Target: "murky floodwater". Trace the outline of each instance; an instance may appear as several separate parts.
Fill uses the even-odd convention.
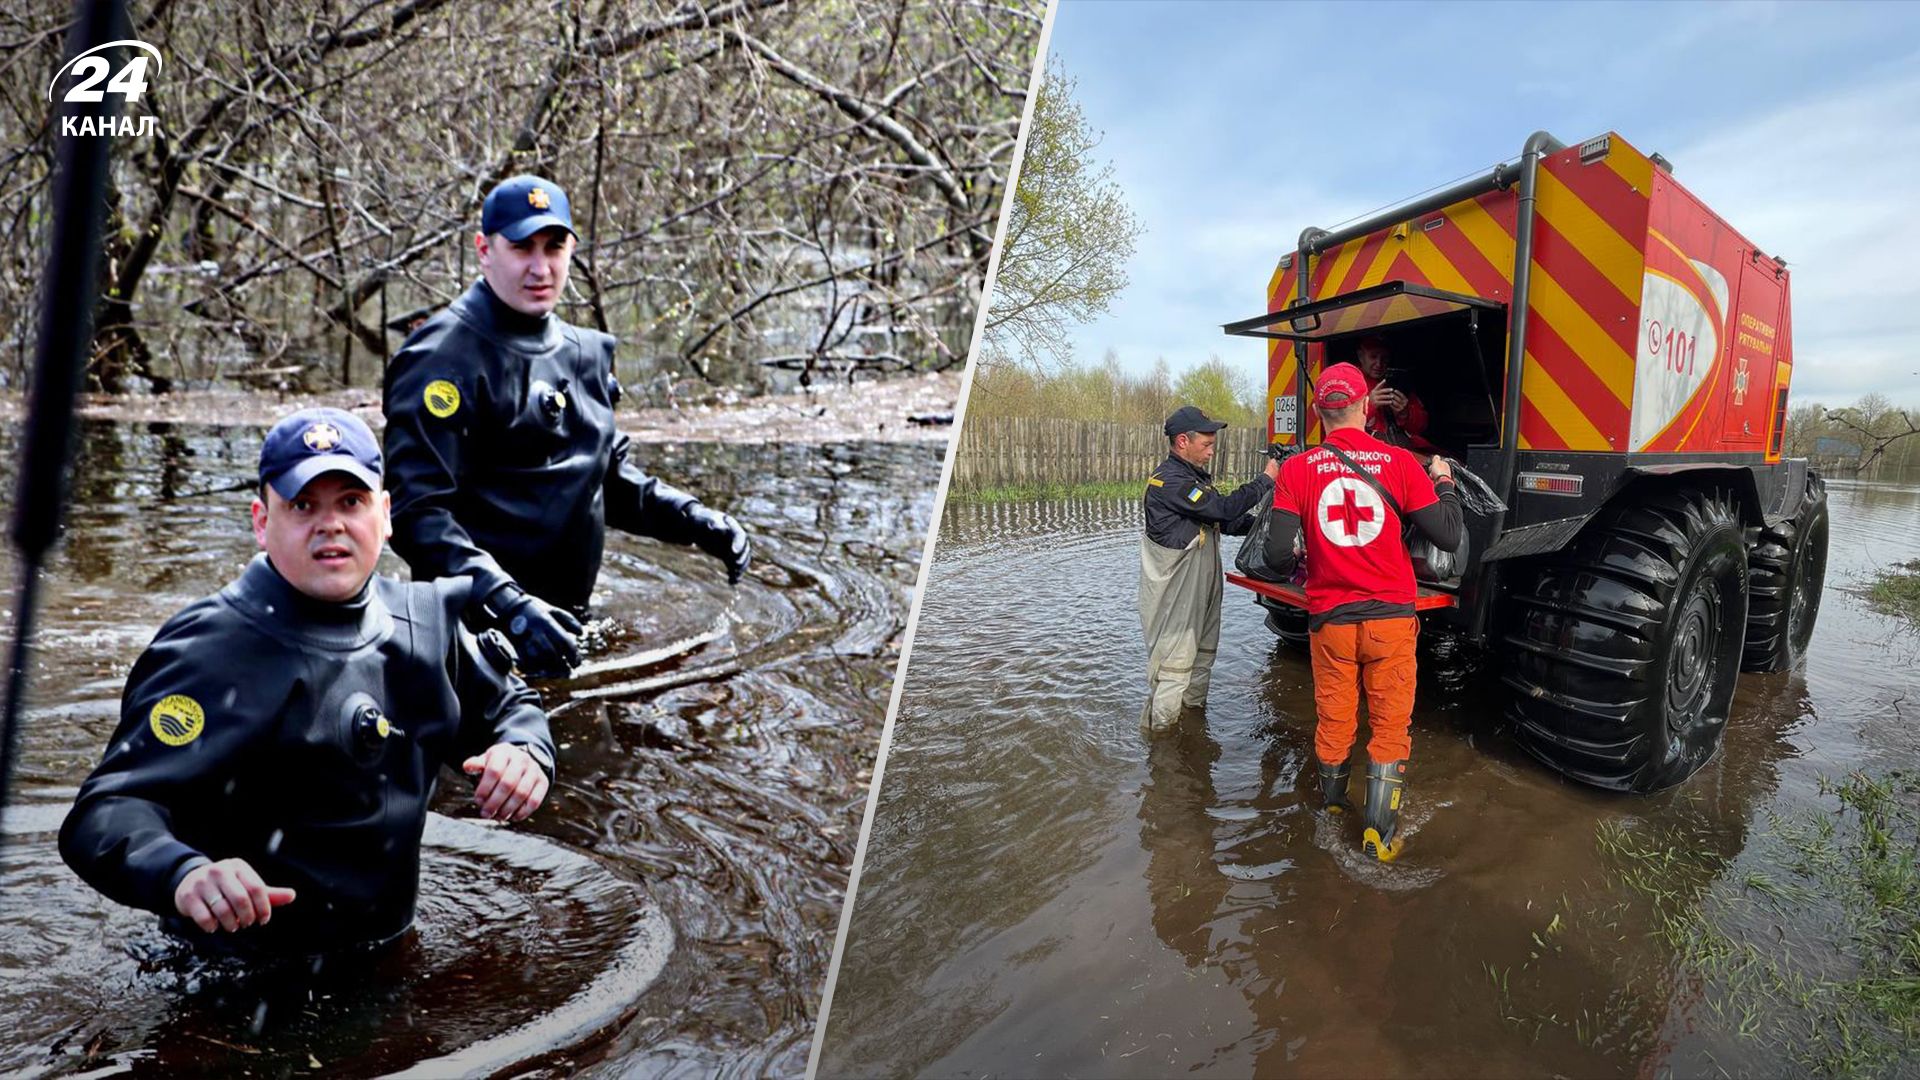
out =
[[[84,431],[68,534],[43,584],[40,646],[0,865],[0,1016],[0,1073],[85,1071],[302,1073],[365,1074],[419,1066],[426,1075],[510,1067],[535,1073],[799,1074],[804,1064],[943,448],[937,444],[640,446],[642,463],[736,515],[756,537],[755,567],[732,594],[715,562],[695,552],[612,534],[596,607],[611,620],[599,676],[547,688],[561,779],[535,818],[508,831],[437,818],[429,831],[416,940],[375,969],[325,981],[245,978],[190,963],[141,915],[95,897],[60,864],[51,831],[114,728],[124,675],[164,618],[233,577],[254,549],[247,518],[259,429],[93,423]],[[451,818],[472,817],[467,784],[444,781],[434,807]],[[20,431],[0,428],[0,462],[11,468]]]
[[[1247,593],[1228,587],[1221,648],[1205,720],[1148,747],[1137,730],[1145,663],[1136,610],[1138,519],[1133,504],[955,505],[944,519],[829,1026],[822,1075],[1165,1076],[1206,1069],[1228,1075],[1463,1076],[1779,1074],[1791,1070],[1770,1042],[1741,1035],[1742,1017],[1717,1011],[1710,980],[1685,968],[1655,934],[1656,908],[1620,885],[1621,865],[1595,838],[1606,826],[1672,841],[1681,854],[1666,879],[1679,903],[1752,880],[1777,858],[1770,823],[1818,804],[1820,777],[1919,762],[1920,639],[1852,594],[1868,571],[1920,555],[1920,485],[1866,485],[1832,482],[1832,548],[1825,605],[1805,664],[1782,675],[1742,675],[1723,753],[1685,786],[1653,797],[1618,797],[1563,782],[1519,751],[1501,720],[1497,679],[1484,660],[1429,638],[1422,656],[1404,855],[1385,866],[1358,854],[1359,822],[1315,813],[1310,666],[1278,643]],[[1764,938],[1809,950],[1822,927],[1768,925]]]

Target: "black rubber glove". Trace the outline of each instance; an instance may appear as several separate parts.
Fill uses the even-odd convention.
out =
[[[535,679],[567,675],[581,661],[578,640],[583,628],[578,619],[565,609],[552,606],[514,585],[507,585],[498,590],[486,606],[497,627],[505,632],[516,652],[524,675]]]
[[[751,542],[745,530],[732,516],[704,506],[695,506],[687,511],[687,519],[695,534],[695,544],[704,552],[722,561],[726,567],[729,585],[737,585],[751,560]]]

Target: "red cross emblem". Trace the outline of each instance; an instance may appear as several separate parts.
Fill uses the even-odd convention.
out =
[[[1350,535],[1358,532],[1360,523],[1373,521],[1375,517],[1375,508],[1358,505],[1352,489],[1346,489],[1343,494],[1343,501],[1328,508],[1328,517],[1330,522],[1338,522],[1344,526]]]
[[[1358,547],[1371,543],[1382,531],[1386,518],[1385,509],[1378,495],[1365,481],[1353,476],[1340,476],[1329,482],[1318,497],[1317,518],[1321,534],[1328,542],[1341,547]]]

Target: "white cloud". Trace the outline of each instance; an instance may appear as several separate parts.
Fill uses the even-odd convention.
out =
[[[1920,243],[1920,76],[1910,62],[1896,75],[1867,81],[1754,118],[1673,154],[1677,179],[1761,248],[1789,260],[1796,359],[1794,399],[1838,404],[1874,390],[1903,405],[1920,405],[1920,278],[1911,268]]]

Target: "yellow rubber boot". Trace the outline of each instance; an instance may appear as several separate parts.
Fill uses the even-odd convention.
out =
[[[1351,770],[1350,763],[1342,763],[1336,766],[1317,761],[1320,791],[1325,809],[1334,814],[1344,814],[1351,810],[1348,793]]]
[[[1362,844],[1363,852],[1384,862],[1391,861],[1400,854],[1404,838],[1399,835],[1399,814],[1404,796],[1407,762],[1402,760],[1388,763],[1369,762],[1367,769],[1367,788],[1365,812],[1365,827]]]

